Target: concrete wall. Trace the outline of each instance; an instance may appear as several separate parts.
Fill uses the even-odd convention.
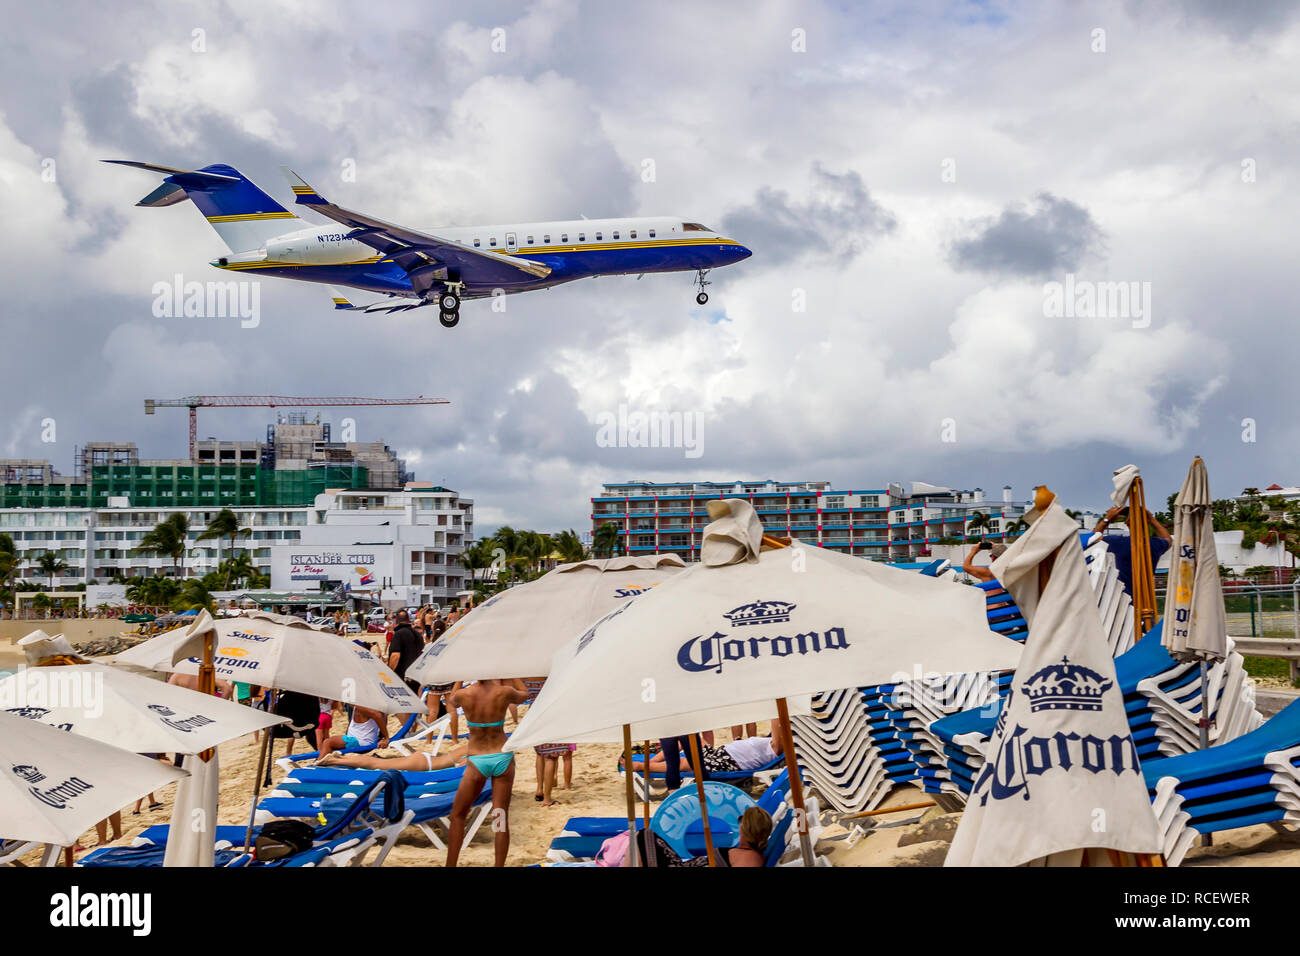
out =
[[[63,634],[74,644],[91,639],[116,635],[125,631],[135,630],[136,625],[123,623],[114,619],[52,619],[47,621],[37,620],[0,620],[0,645],[9,645],[38,629],[42,630],[51,636]]]

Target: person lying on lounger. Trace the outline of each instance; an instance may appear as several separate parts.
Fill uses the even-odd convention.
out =
[[[782,745],[779,739],[771,736],[756,736],[734,741],[719,747],[703,745],[701,754],[706,776],[717,773],[733,773],[760,769],[769,764],[782,754]],[[664,772],[668,767],[661,751],[650,759],[649,768],[651,772]],[[683,753],[680,759],[681,770],[691,772],[689,754]]]
[[[338,750],[359,748],[370,749],[387,746],[388,740],[387,731],[380,731],[386,725],[386,715],[362,706],[354,706],[350,724],[347,733],[341,736],[336,735],[326,738],[319,752],[318,762]]]
[[[365,754],[331,754],[328,758],[324,757],[317,761],[317,766],[334,766],[351,768],[423,772],[450,768],[464,764],[468,753],[468,744],[463,744],[443,754],[435,755],[425,752],[417,752],[407,755],[388,757]]]

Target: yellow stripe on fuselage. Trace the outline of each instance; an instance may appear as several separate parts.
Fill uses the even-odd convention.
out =
[[[587,251],[621,250],[651,248],[677,248],[689,246],[741,245],[738,241],[718,238],[704,241],[689,239],[660,240],[611,243],[590,243],[575,245],[560,245],[534,246],[510,250],[503,248],[479,247],[503,255],[527,257],[530,253],[563,254]],[[289,268],[362,265],[388,260],[387,255],[340,263],[288,263],[272,261],[263,261],[244,263],[231,263],[221,268],[240,270],[272,268]]]

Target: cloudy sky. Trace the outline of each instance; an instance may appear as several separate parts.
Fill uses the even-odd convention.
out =
[[[147,457],[183,456],[184,411],[142,416],[144,397],[252,393],[446,396],[451,406],[327,411],[401,450],[418,475],[476,498],[480,532],[504,522],[550,530],[588,527],[589,497],[609,480],[828,480],[845,489],[919,480],[968,488],[1049,484],[1074,506],[1101,506],[1114,468],[1131,461],[1143,468],[1153,502],[1176,489],[1193,454],[1205,456],[1216,495],[1253,485],[1296,484],[1295,233],[1300,204],[1300,13],[1293,2],[947,2],[416,3],[384,5],[260,1],[211,4],[30,4],[10,13],[0,47],[0,201],[6,414],[0,422],[0,456],[46,457],[70,473],[74,446],[93,440],[136,440]],[[709,306],[696,307],[689,274],[601,279],[511,298],[504,312],[467,302],[458,329],[441,329],[433,309],[376,317],[333,312],[324,286],[265,278],[257,328],[229,319],[154,318],[152,288],[159,280],[224,278],[205,264],[226,249],[191,206],[135,208],[157,177],[97,161],[125,157],[187,168],[227,162],[288,203],[278,165],[291,165],[335,202],[414,227],[591,216],[677,215],[722,229],[754,250],[751,260],[714,273]],[[703,450],[601,447],[597,422],[619,408],[699,415]],[[1136,282],[1146,315],[1054,315],[1047,290],[1070,274],[1076,283]],[[200,411],[200,436],[256,438],[269,420],[261,410]],[[55,442],[41,441],[45,418],[56,422]]]

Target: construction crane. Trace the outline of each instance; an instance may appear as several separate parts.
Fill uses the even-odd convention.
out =
[[[257,396],[192,396],[174,399],[144,399],[144,410],[146,415],[153,415],[158,407],[185,407],[189,409],[189,457],[191,461],[196,460],[197,425],[197,407],[326,407],[367,406],[399,406],[449,404],[449,400],[419,397],[415,398],[385,399],[354,397],[301,397],[261,395]]]

